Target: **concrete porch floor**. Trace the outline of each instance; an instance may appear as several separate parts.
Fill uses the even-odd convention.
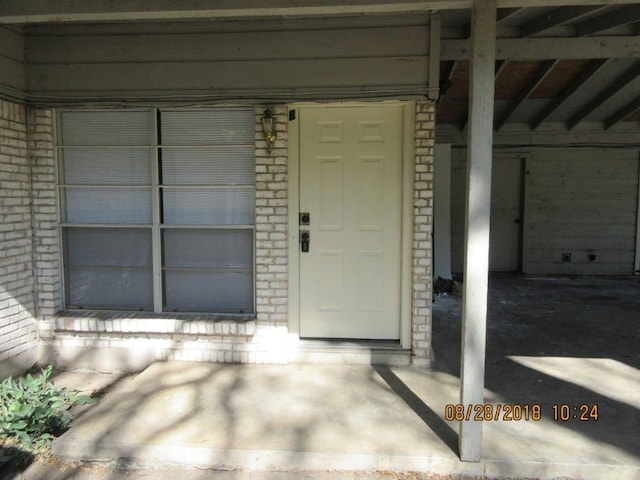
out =
[[[502,276],[490,280],[485,403],[541,406],[541,421],[485,421],[483,441],[484,460],[479,463],[459,462],[457,452],[457,421],[445,421],[445,405],[459,402],[460,296],[440,297],[434,304],[434,365],[430,371],[416,368],[356,365],[227,365],[168,362],[154,364],[138,375],[124,376],[66,372],[57,381],[90,389],[90,382],[114,382],[97,404],[81,413],[71,430],[55,441],[54,452],[59,458],[152,466],[191,465],[224,469],[267,471],[388,470],[519,478],[640,479],[640,285],[638,277],[614,278],[545,278]],[[599,420],[552,420],[553,405],[598,405]]]

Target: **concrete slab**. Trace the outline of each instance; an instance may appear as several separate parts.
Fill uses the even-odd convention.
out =
[[[434,347],[437,359],[432,370],[364,365],[233,365],[178,363],[158,363],[107,390],[98,404],[82,414],[71,430],[54,442],[54,453],[62,458],[97,461],[113,465],[165,466],[186,465],[231,470],[304,472],[333,470],[421,472],[519,478],[640,479],[640,318],[640,284],[637,279],[536,279],[492,278],[488,322],[486,403],[491,405],[491,420],[484,422],[483,448],[484,458],[480,463],[459,462],[457,450],[458,421],[446,419],[447,406],[459,403],[459,297],[440,298],[434,305]],[[598,419],[578,420],[581,405],[597,406]],[[569,419],[553,419],[553,405],[569,405]],[[508,420],[503,412],[514,407],[522,412],[521,420]],[[540,419],[534,420],[533,405],[540,405]]]

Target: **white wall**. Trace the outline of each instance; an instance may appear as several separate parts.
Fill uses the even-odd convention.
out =
[[[451,145],[447,144],[436,144],[434,152],[434,228],[433,236],[434,261],[434,278],[452,279],[451,266],[451,149]]]
[[[159,99],[176,100],[177,96],[234,99],[321,99],[425,94],[428,77],[428,27],[412,17],[405,18],[402,25],[387,24],[384,17],[374,17],[378,23],[368,20],[363,24],[358,18],[315,21],[293,20],[286,24],[271,21],[180,24],[151,24],[96,26],[55,25],[29,28],[25,38],[26,54],[27,90],[32,98],[77,99]]]
[[[547,148],[519,148],[518,152],[528,157],[526,164],[524,210],[522,241],[522,272],[532,274],[568,274],[629,275],[633,273],[636,250],[636,231],[638,219],[638,206],[640,150],[636,147],[618,148],[578,148],[556,146]],[[452,235],[452,272],[461,273],[463,264],[465,165],[466,150],[454,147],[452,155],[451,227]],[[571,253],[571,262],[562,262],[562,253]],[[496,155],[503,155],[502,151],[496,150]]]
[[[637,215],[639,152],[638,148],[616,149],[569,149],[539,150],[532,152],[527,166],[525,210],[523,268],[524,273],[625,275],[633,273],[634,264]],[[562,262],[562,253],[571,253],[571,262]]]

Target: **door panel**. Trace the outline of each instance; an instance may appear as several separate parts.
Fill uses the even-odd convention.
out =
[[[522,215],[522,191],[524,160],[517,156],[501,156],[497,155],[493,157],[492,180],[492,189],[490,231],[489,270],[497,272],[511,272],[520,271]]]
[[[302,337],[381,339],[398,339],[400,335],[401,187],[402,183],[402,132],[403,108],[399,106],[377,106],[373,107],[308,107],[300,109],[300,211],[310,213],[310,225],[299,227],[310,232],[309,252],[300,252],[300,331]]]

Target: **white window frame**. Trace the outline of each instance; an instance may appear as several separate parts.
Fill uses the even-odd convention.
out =
[[[96,224],[67,222],[63,220],[66,200],[65,189],[72,188],[86,188],[92,185],[76,184],[68,185],[64,183],[64,149],[71,147],[62,143],[62,113],[69,111],[108,111],[109,108],[61,108],[56,111],[54,126],[55,130],[56,188],[58,211],[58,237],[60,241],[61,274],[62,308],[67,310],[68,294],[66,280],[67,270],[64,254],[64,230],[70,228],[123,229],[127,228],[138,229],[149,229],[151,233],[152,263],[153,313],[168,314],[194,313],[220,317],[228,317],[255,318],[257,309],[256,300],[256,245],[255,194],[253,204],[254,212],[252,224],[162,224],[160,208],[161,188],[194,191],[205,188],[243,188],[252,187],[255,193],[255,165],[252,184],[239,184],[219,186],[211,185],[169,185],[160,183],[160,151],[164,148],[215,148],[221,145],[163,145],[157,141],[160,137],[158,119],[162,112],[161,108],[129,108],[128,110],[144,111],[151,115],[152,133],[149,145],[116,146],[126,148],[134,147],[148,149],[151,166],[151,177],[149,185],[101,185],[101,188],[137,188],[150,190],[152,214],[151,224],[124,224],[102,223]],[[197,310],[173,312],[164,309],[163,287],[162,238],[164,230],[196,230],[205,231],[230,229],[235,230],[250,230],[252,241],[251,267],[252,311],[233,313]],[[102,308],[87,307],[82,310],[127,310],[116,307]],[[249,144],[235,144],[235,146],[255,148],[255,143]],[[251,110],[253,119],[253,107],[236,107]],[[250,127],[252,132],[255,128],[253,121]],[[192,110],[200,107],[189,107],[185,110]],[[93,145],[86,148],[96,147],[101,145]],[[217,107],[201,107],[213,109]]]

